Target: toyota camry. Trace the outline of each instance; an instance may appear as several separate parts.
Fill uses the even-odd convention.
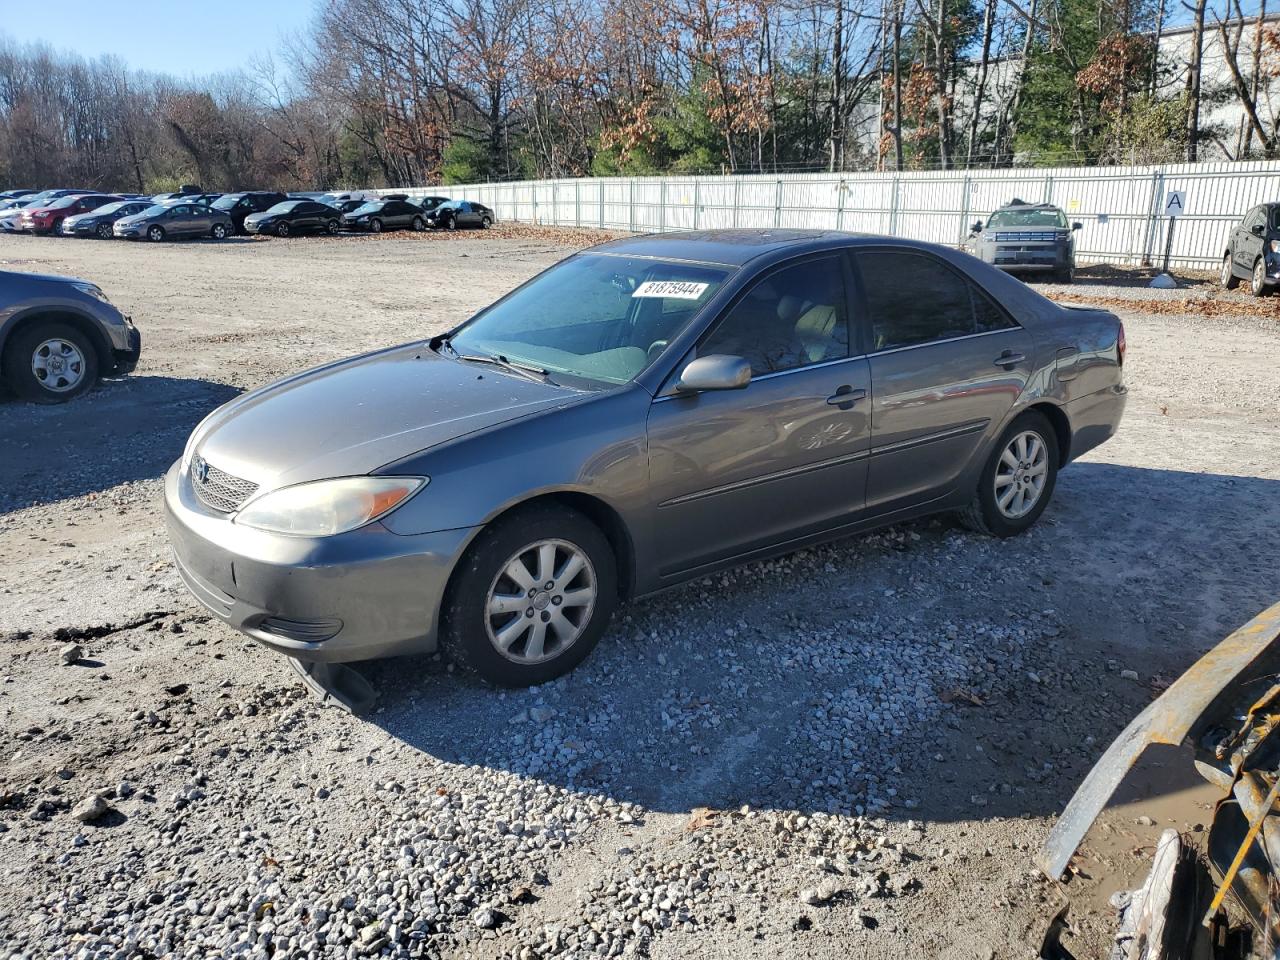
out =
[[[299,661],[330,663],[436,650],[494,683],[526,686],[570,671],[597,645],[618,603],[731,565],[934,512],[955,510],[969,527],[999,538],[1021,534],[1049,507],[1060,468],[1114,435],[1124,408],[1124,330],[1106,310],[1059,307],[999,270],[956,250],[901,239],[833,232],[743,230],[673,234],[621,239],[572,255],[444,334],[305,371],[237,398],[203,420],[165,479],[166,516],[180,574],[196,597],[231,626]]]

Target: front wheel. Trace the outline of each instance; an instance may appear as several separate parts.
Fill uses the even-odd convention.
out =
[[[579,512],[557,505],[534,505],[511,513],[482,532],[460,562],[442,605],[442,642],[452,661],[499,686],[518,687],[543,683],[569,672],[588,656],[607,627],[617,601],[616,561],[610,544],[599,528]]]
[[[163,228],[157,225],[153,225],[148,229],[147,234],[148,239],[154,242],[159,242],[165,240],[165,232]]]
[[[1255,297],[1261,297],[1266,296],[1270,293],[1270,289],[1266,283],[1266,270],[1264,258],[1259,257],[1255,263],[1251,276],[1250,285],[1251,294]]]
[[[376,218],[370,221],[369,228],[371,232],[376,234],[383,232],[383,222]]]
[[[289,224],[281,222],[276,228],[276,233],[278,237],[285,238],[289,236],[290,232]]]
[[[100,239],[112,239],[112,225],[108,223],[100,223],[95,230],[96,236]]]
[[[98,374],[98,357],[94,346],[87,336],[77,328],[63,322],[47,321],[34,324],[21,330],[6,347],[3,359],[4,378],[15,392],[26,399],[44,403],[65,402],[87,391],[96,383]]]
[[[998,440],[982,472],[975,498],[961,513],[961,522],[975,531],[1002,538],[1015,536],[1032,526],[1043,512],[1052,496],[1059,466],[1056,434],[1046,418],[1036,411],[1027,411],[1016,418]]]
[[[211,231],[212,238],[216,240],[222,240],[226,238],[228,234],[227,228],[224,224],[218,223],[212,226]]]
[[[425,228],[425,223],[421,217],[415,216],[412,221],[411,227],[414,232],[422,232]]]
[[[1227,254],[1223,259],[1220,277],[1220,282],[1222,287],[1228,290],[1236,289],[1239,283],[1239,279],[1234,272],[1231,255]]]

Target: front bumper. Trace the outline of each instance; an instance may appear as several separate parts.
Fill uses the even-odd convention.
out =
[[[274,650],[306,661],[342,662],[434,651],[440,606],[449,576],[474,531],[470,528],[407,536],[397,535],[378,523],[332,537],[311,538],[280,535],[241,526],[205,508],[196,498],[181,463],[174,463],[165,478],[164,513],[178,571],[194,596],[218,618]]]
[[[119,222],[113,226],[113,236],[128,239],[137,239],[146,236],[146,229],[144,226],[131,224],[122,226]]]
[[[115,360],[114,372],[116,376],[125,376],[133,372],[140,358],[141,348],[141,333],[133,324],[131,318],[126,317],[127,345],[123,348],[113,348],[112,352]]]

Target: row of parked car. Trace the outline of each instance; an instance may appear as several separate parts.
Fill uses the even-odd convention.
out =
[[[258,234],[285,237],[296,234],[317,233],[337,234],[341,230],[376,233],[398,229],[421,231],[429,229],[490,228],[496,219],[491,209],[477,202],[437,196],[410,197],[407,193],[378,196],[366,192],[292,193],[249,191],[221,194],[204,192],[190,185],[179,192],[147,196],[112,194],[67,188],[42,191],[12,190],[0,194],[0,232],[160,241],[188,237],[222,239],[235,234]]]

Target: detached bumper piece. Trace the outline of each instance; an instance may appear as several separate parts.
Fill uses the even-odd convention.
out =
[[[141,332],[133,326],[131,318],[126,317],[126,321],[129,325],[128,345],[124,350],[118,349],[113,351],[115,364],[114,374],[118,376],[125,376],[133,372],[139,362],[141,351]]]
[[[1150,744],[1188,745],[1194,749],[1196,772],[1222,791],[1208,836],[1206,855],[1215,891],[1208,906],[1197,909],[1195,939],[1222,917],[1220,909],[1227,899],[1248,918],[1259,943],[1274,952],[1280,939],[1280,750],[1280,606],[1276,604],[1230,635],[1174,682],[1167,691],[1131,722],[1095,765],[1068,804],[1036,858],[1037,865],[1053,880],[1062,878],[1075,851],[1129,769]],[[1228,949],[1234,939],[1221,932],[1214,942],[1223,948],[1207,955],[1214,958],[1237,956]],[[1177,890],[1166,883],[1164,893]]]
[[[302,661],[292,657],[287,657],[290,667],[323,704],[337,707],[357,716],[366,713],[377,699],[377,692],[367,680],[353,668],[340,664]]]

